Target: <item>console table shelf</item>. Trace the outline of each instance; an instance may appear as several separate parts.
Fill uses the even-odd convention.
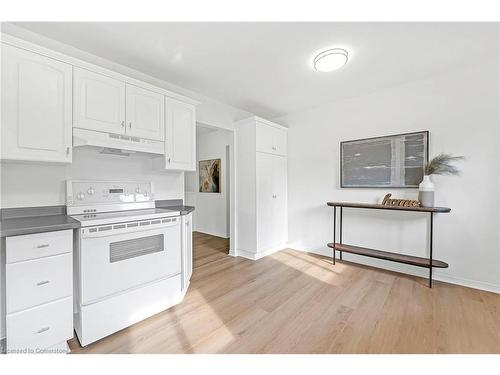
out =
[[[437,213],[447,213],[452,210],[447,207],[414,207],[394,206],[378,204],[343,202],[327,202],[327,205],[334,208],[334,219],[333,242],[326,245],[333,249],[332,262],[335,264],[337,249],[340,253],[341,261],[343,252],[406,264],[430,269],[429,270],[429,287],[432,288],[432,268],[447,268],[448,264],[442,261],[433,259],[433,215]],[[429,258],[414,256],[391,252],[344,244],[342,241],[342,236],[343,232],[342,228],[343,208],[374,209],[423,213],[430,214],[429,254]],[[339,226],[340,242],[336,242],[337,224],[336,226],[337,212],[337,207],[340,207],[340,221]]]
[[[340,207],[356,208],[373,209],[392,210],[403,211],[415,212],[438,213],[447,213],[451,211],[451,209],[447,207],[414,207],[394,206],[378,204],[355,203],[343,202],[328,202],[327,206]]]
[[[344,244],[336,243],[335,245],[335,249],[343,252],[366,256],[374,258],[402,263],[420,267],[429,268],[430,260],[427,258],[413,256],[390,252],[367,248]],[[448,264],[443,261],[432,259],[432,268],[447,268]],[[334,248],[333,243],[328,243],[328,247]]]

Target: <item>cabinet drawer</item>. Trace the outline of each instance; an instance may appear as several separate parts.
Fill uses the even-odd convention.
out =
[[[59,254],[72,252],[73,242],[73,230],[67,230],[50,232],[17,236],[6,238],[6,264]]]
[[[55,300],[72,295],[72,254],[68,253],[59,255],[6,265],[6,310],[8,314]]]
[[[35,351],[48,348],[56,344],[67,340],[73,337],[73,322],[72,297],[68,297],[60,300],[14,314],[8,315],[6,320],[7,326],[7,350],[31,350]]]

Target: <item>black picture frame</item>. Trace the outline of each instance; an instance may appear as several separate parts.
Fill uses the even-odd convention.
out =
[[[418,184],[414,185],[349,185],[345,185],[343,177],[344,171],[344,160],[343,149],[346,144],[358,142],[370,141],[374,141],[384,139],[388,139],[398,137],[415,135],[422,134],[425,136],[425,140],[424,144],[425,148],[424,157],[424,166],[428,163],[429,159],[429,152],[430,132],[427,130],[423,131],[419,131],[381,136],[357,139],[353,140],[343,141],[340,142],[340,152],[339,159],[340,169],[339,167],[340,175],[339,177],[340,181],[340,187],[350,189],[380,189],[384,188],[413,189],[418,188]]]

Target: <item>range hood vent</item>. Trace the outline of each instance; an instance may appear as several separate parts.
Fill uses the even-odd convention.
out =
[[[131,153],[142,153],[151,154],[155,156],[164,154],[164,142],[162,141],[152,140],[130,136],[102,132],[85,129],[73,128],[73,147],[96,147],[101,149],[99,153],[123,156],[130,156]]]

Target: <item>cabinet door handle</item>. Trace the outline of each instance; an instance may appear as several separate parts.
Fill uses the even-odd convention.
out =
[[[129,128],[132,128],[132,122],[129,122]]]
[[[66,155],[69,155],[70,151],[70,147],[67,147],[66,150]]]
[[[41,244],[36,247],[40,249],[41,248],[45,248],[49,247],[49,244]]]
[[[122,119],[121,124],[122,128],[125,127],[125,121],[123,120]]]
[[[41,286],[49,283],[51,281],[47,280],[43,280],[45,281],[41,281],[36,284],[37,286]]]
[[[49,327],[44,327],[40,329],[37,331],[37,334],[40,334],[49,330],[51,328]]]
[[[169,156],[168,161],[168,163],[171,163],[171,158]]]

